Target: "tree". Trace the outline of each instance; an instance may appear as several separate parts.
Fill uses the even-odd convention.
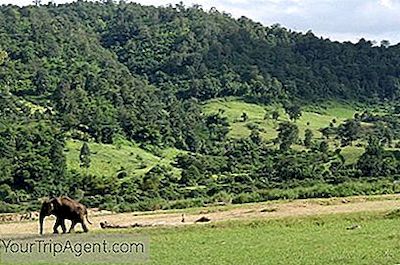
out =
[[[400,104],[397,104],[394,108],[394,114],[400,114]]]
[[[338,131],[338,129],[332,126],[328,126],[330,127],[327,127],[319,129],[319,130],[323,136],[324,138],[329,139],[331,135],[332,136],[336,135]]]
[[[188,168],[183,170],[181,174],[181,179],[180,177],[179,183],[186,186],[192,186],[196,185],[198,180],[201,178],[201,174],[199,170],[196,166],[192,165],[191,164]]]
[[[173,184],[174,180],[170,177],[172,177],[167,167],[158,165],[157,165],[153,167],[143,176],[141,188],[147,195],[154,198],[155,197],[159,196],[159,193],[164,192],[162,191],[166,192],[167,187],[172,184]]]
[[[277,141],[280,145],[280,150],[285,151],[287,151],[291,146],[293,144],[297,142],[299,131],[297,125],[294,124],[289,122],[282,122],[284,123],[280,123],[278,129],[277,128],[278,134]]]
[[[309,147],[311,146],[313,135],[313,133],[311,129],[306,129],[305,132],[304,146]]]
[[[0,65],[7,59],[8,55],[5,51],[0,50]]]
[[[292,121],[295,121],[300,118],[302,114],[300,106],[299,106],[295,104],[286,104],[284,107],[285,111],[289,117]]]
[[[323,153],[327,153],[329,149],[329,146],[327,142],[326,141],[322,141],[319,146],[319,151]]]
[[[371,137],[365,151],[362,155],[357,162],[357,168],[361,170],[364,176],[373,176],[377,177],[385,173],[383,169],[384,167],[384,162],[383,157],[384,153],[384,149],[382,145],[379,140],[375,137]]]
[[[206,125],[209,131],[210,137],[212,140],[219,141],[223,141],[228,133],[229,131],[229,123],[227,117],[222,116],[221,113],[215,113],[206,117]]]
[[[80,153],[80,167],[82,167],[86,169],[87,170],[89,169],[91,162],[91,157],[90,159],[91,153],[89,147],[87,143],[88,142],[84,142],[84,143],[81,148]]]
[[[251,129],[250,137],[249,135],[251,141],[255,144],[257,145],[261,144],[262,140],[260,133],[258,129],[253,129],[252,131]]]
[[[246,122],[248,120],[248,116],[246,112],[243,112],[241,116],[243,122]]]
[[[375,136],[379,139],[381,143],[386,144],[389,148],[392,144],[392,143],[394,136],[393,130],[386,124],[382,122],[378,122],[375,124],[374,131],[374,136]]]
[[[67,169],[66,165],[66,158],[64,152],[65,141],[63,135],[59,134],[58,136],[57,134],[51,146],[50,151],[50,157],[53,163],[53,164],[57,165],[55,174],[61,178],[65,176],[66,174]]]
[[[276,110],[272,112],[272,119],[276,121],[277,121],[280,115],[278,111],[277,112]]]
[[[388,48],[390,46],[390,42],[387,40],[382,40],[380,43],[381,47],[386,48]]]
[[[339,125],[338,135],[341,139],[341,142],[342,146],[351,145],[352,142],[358,139],[361,132],[361,126],[359,121],[353,120],[348,120],[343,124]]]

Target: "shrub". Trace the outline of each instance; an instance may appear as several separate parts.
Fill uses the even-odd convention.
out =
[[[241,193],[237,195],[233,198],[232,203],[237,204],[245,203],[258,202],[262,200],[262,198],[259,193],[258,193],[252,192],[254,193]]]
[[[212,201],[215,202],[222,202],[228,204],[232,202],[232,195],[228,193],[225,191],[220,191],[212,197]]]

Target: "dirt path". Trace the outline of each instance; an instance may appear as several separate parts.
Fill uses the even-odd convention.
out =
[[[400,195],[387,195],[389,196],[363,197],[355,197],[331,199],[319,199],[299,200],[288,202],[271,202],[233,206],[228,206],[210,207],[177,211],[158,211],[150,213],[146,212],[142,212],[102,215],[97,215],[93,212],[88,214],[93,224],[88,227],[92,230],[97,230],[101,229],[99,223],[106,221],[111,224],[122,225],[130,225],[136,223],[154,226],[178,226],[192,224],[198,219],[203,216],[210,218],[212,222],[217,222],[229,220],[233,220],[259,218],[278,218],[294,216],[302,216],[319,215],[337,213],[346,213],[374,211],[388,211],[400,208]],[[6,223],[0,224],[0,235],[25,234],[37,234],[38,228],[37,220],[28,222],[22,222]],[[54,222],[54,218],[47,218],[45,221],[45,233],[51,233]],[[185,215],[185,222],[181,222],[183,212]],[[78,224],[76,231],[80,229]]]

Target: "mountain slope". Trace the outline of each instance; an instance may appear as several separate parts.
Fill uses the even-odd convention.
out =
[[[400,94],[400,45],[388,47],[374,47],[371,42],[360,40],[357,44],[333,42],[317,38],[310,32],[304,34],[291,31],[277,25],[266,27],[247,18],[235,19],[214,9],[206,12],[197,6],[187,8],[181,5],[155,8],[122,1],[118,4],[111,1],[92,2],[79,1],[69,4],[19,7],[0,5],[0,165],[0,211],[6,211],[10,205],[33,202],[41,197],[63,194],[84,198],[91,206],[112,207],[116,205],[122,210],[171,207],[170,200],[176,208],[215,202],[243,202],[272,198],[329,196],[347,194],[347,188],[334,193],[329,187],[354,181],[363,183],[350,188],[352,193],[386,191],[386,187],[399,173],[400,156],[396,148],[400,135],[400,109],[395,106]],[[91,168],[80,168],[79,152],[84,141],[93,149]],[[344,100],[358,105],[362,108],[329,106],[324,110],[320,109],[322,102]],[[264,108],[270,112],[278,110],[276,120],[265,120]],[[368,181],[383,177],[378,188],[372,189]],[[298,188],[296,196],[288,194],[292,188]],[[379,111],[370,111],[371,104],[377,107]],[[136,154],[145,156],[142,162]],[[241,118],[250,120],[237,122]]]

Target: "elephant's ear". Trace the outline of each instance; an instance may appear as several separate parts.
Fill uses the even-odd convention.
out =
[[[53,209],[58,209],[61,205],[61,199],[58,197],[54,197],[56,198],[52,198],[50,201],[51,205],[52,203]]]

